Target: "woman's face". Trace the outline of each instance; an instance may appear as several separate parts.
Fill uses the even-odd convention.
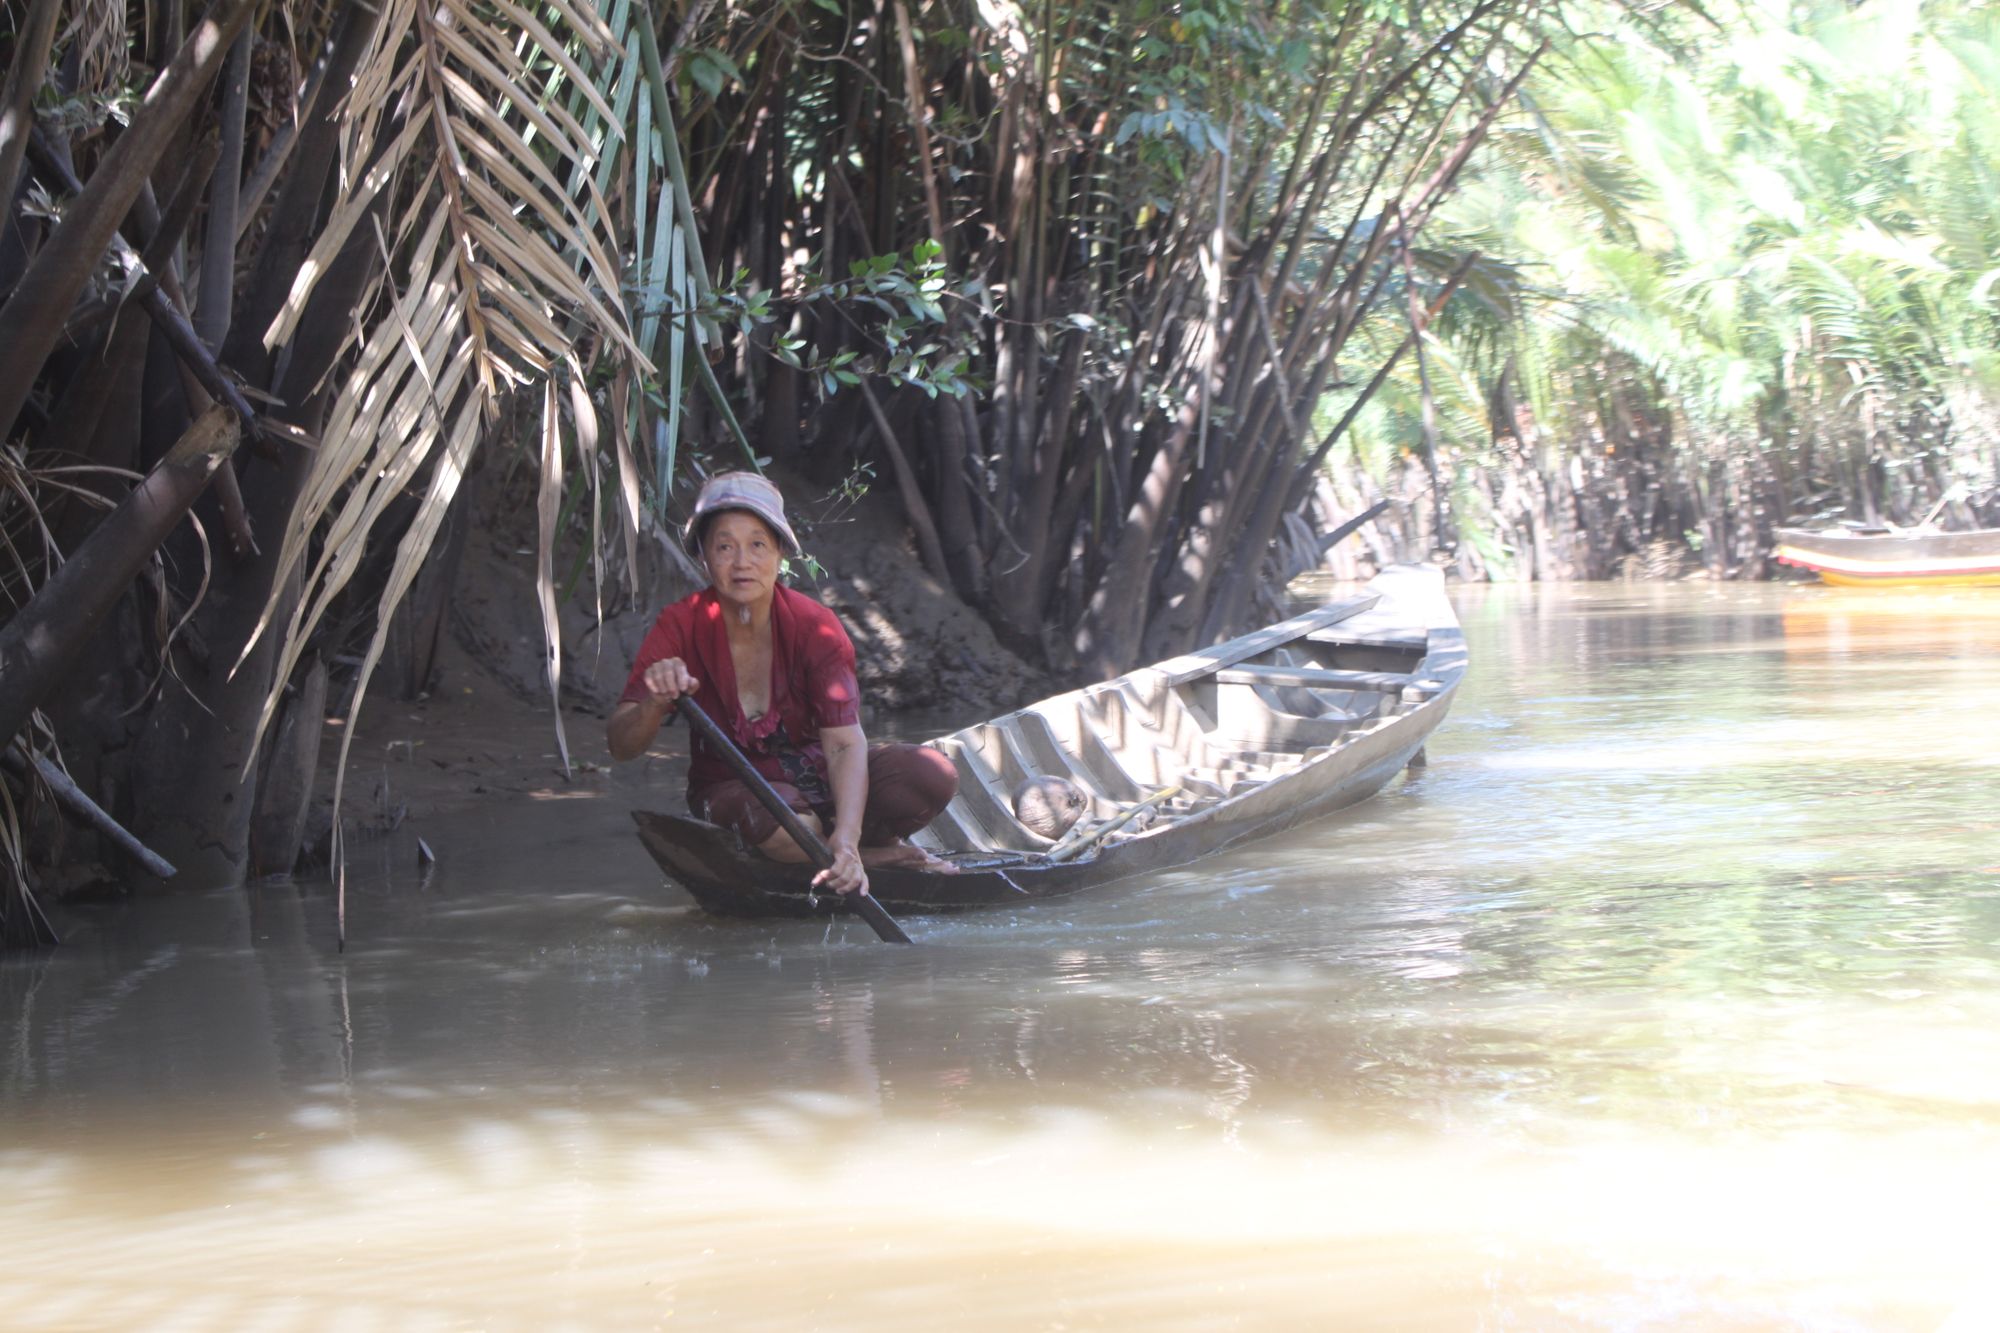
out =
[[[781,545],[772,529],[756,516],[741,510],[727,510],[710,521],[704,536],[703,553],[714,586],[719,596],[731,604],[750,608],[771,599],[782,559]]]

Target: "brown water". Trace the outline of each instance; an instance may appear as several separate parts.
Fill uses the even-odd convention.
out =
[[[915,924],[918,948],[880,946],[859,926],[715,923],[660,886],[623,813],[650,795],[628,769],[606,799],[515,799],[359,849],[350,951],[335,955],[324,884],[102,911],[58,954],[0,965],[0,1321],[10,1328],[799,1328],[1994,1329],[2000,1310],[2000,597],[1766,586],[1459,590],[1474,671],[1424,770],[1357,810],[1252,850],[1050,908]],[[442,867],[420,886],[411,839],[421,831]]]

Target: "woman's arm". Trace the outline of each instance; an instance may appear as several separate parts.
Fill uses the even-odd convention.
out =
[[[822,728],[820,734],[835,811],[834,824],[827,843],[835,858],[831,869],[821,871],[814,882],[844,893],[867,890],[867,877],[859,856],[858,841],[868,794],[868,766],[867,743],[861,726],[855,725]]]
[[[699,685],[680,658],[668,658],[649,664],[643,677],[648,693],[644,699],[620,702],[607,722],[607,744],[612,758],[617,761],[629,760],[645,752],[680,696],[694,691]],[[864,749],[864,801],[865,797],[865,753]]]

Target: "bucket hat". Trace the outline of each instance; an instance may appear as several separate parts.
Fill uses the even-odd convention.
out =
[[[696,559],[702,558],[701,541],[708,519],[725,510],[741,510],[751,513],[766,523],[778,537],[786,555],[793,557],[801,555],[802,549],[785,516],[782,495],[776,486],[761,475],[743,470],[715,474],[706,481],[696,499],[692,516],[684,528],[683,545]]]

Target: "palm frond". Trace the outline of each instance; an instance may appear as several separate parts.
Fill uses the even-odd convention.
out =
[[[292,332],[316,283],[365,218],[384,261],[359,305],[346,371],[280,556],[277,588],[302,569],[305,587],[285,628],[276,681],[287,680],[315,626],[355,572],[365,537],[396,495],[430,479],[383,592],[376,634],[359,672],[357,707],[381,653],[394,609],[412,581],[504,392],[541,381],[587,335],[642,376],[651,369],[624,308],[618,238],[597,170],[623,149],[624,131],[585,65],[619,45],[596,12],[572,0],[476,7],[466,0],[389,0],[350,94],[343,154],[344,177],[355,184],[323,232],[265,341],[274,346]],[[589,124],[570,113],[563,92],[581,95]],[[259,726],[268,726],[276,704],[275,690]],[[259,635],[281,605],[274,596]]]

